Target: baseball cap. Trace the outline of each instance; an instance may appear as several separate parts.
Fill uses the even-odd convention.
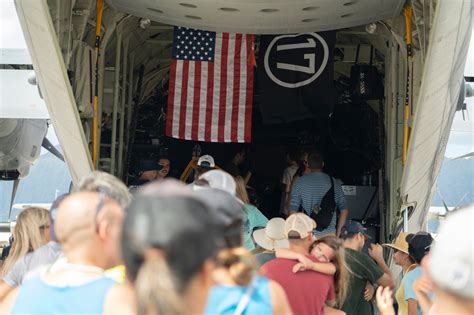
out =
[[[241,234],[244,217],[244,205],[234,196],[224,190],[212,188],[202,188],[196,195],[198,199],[207,205],[207,207],[211,214],[208,220],[216,225],[221,233],[223,240],[222,247],[229,248],[242,246],[242,238]]]
[[[469,207],[455,211],[447,216],[446,220],[442,223],[436,240],[431,249],[429,265],[429,271],[434,283],[439,287],[447,290],[458,296],[470,299],[474,299],[474,235],[472,231],[472,225],[474,221],[474,205],[470,205]]]
[[[304,238],[315,229],[317,225],[315,221],[305,214],[301,213],[296,213],[289,216],[285,221],[284,229],[285,235],[288,239],[302,239]],[[289,236],[291,232],[295,232],[299,234],[299,238],[291,237]]]
[[[211,169],[215,167],[215,163],[213,157],[210,155],[202,155],[198,160],[197,165],[203,168],[207,169]]]
[[[429,252],[433,241],[433,237],[427,232],[421,231],[415,234],[409,234],[406,236],[406,240],[409,246],[408,248],[409,254],[415,261],[419,264],[424,256]]]
[[[400,232],[400,233],[396,239],[393,243],[390,243],[382,244],[382,246],[398,250],[407,254],[409,254],[408,245],[406,238],[408,234],[405,232]]]
[[[156,248],[163,251],[168,262],[172,267],[172,272],[191,274],[200,268],[203,262],[208,258],[214,257],[219,249],[220,234],[215,225],[208,219],[212,215],[207,205],[192,196],[178,195],[161,196],[137,194],[130,206],[130,210],[125,219],[122,238],[122,249],[124,262],[131,279],[136,279],[141,266],[146,259],[147,249]],[[177,265],[176,261],[181,261]]]
[[[269,220],[265,228],[257,230],[253,232],[253,237],[255,241],[258,245],[264,249],[273,251],[279,248],[289,248],[289,243],[285,234],[285,230],[284,228],[285,224],[285,220],[281,218],[274,218]]]
[[[355,234],[360,233],[364,235],[365,239],[367,239],[371,238],[367,233],[367,229],[360,223],[356,221],[350,220],[348,220],[342,228],[341,231],[341,236],[345,236],[351,234]]]
[[[159,160],[152,158],[143,158],[139,160],[137,166],[137,170],[140,171],[160,170],[164,167],[158,163]]]
[[[228,173],[224,171],[220,170],[211,170],[201,175],[198,179],[204,179],[209,183],[209,187],[223,190],[229,193],[235,197],[236,191],[236,184],[234,178]]]

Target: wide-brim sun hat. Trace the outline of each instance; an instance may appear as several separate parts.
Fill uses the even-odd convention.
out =
[[[257,230],[253,232],[253,237],[256,243],[261,247],[267,250],[273,251],[279,248],[289,248],[289,243],[285,235],[284,227],[285,223],[285,220],[281,218],[274,218],[269,220],[265,228]]]
[[[393,243],[388,243],[382,244],[382,246],[397,250],[407,254],[409,254],[409,246],[407,241],[406,240],[406,236],[409,234],[405,232],[400,232],[400,233],[396,239]]]

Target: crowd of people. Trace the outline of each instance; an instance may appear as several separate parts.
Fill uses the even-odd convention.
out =
[[[376,306],[382,315],[403,314],[471,314],[474,307],[474,249],[472,229],[474,208],[459,210],[448,216],[436,240],[427,232],[399,233],[394,242],[380,245],[371,243],[367,254],[362,250],[370,237],[362,223],[347,219],[349,212],[339,183],[322,171],[324,161],[320,152],[309,152],[292,158],[304,159],[303,163],[294,160],[285,172],[285,194],[282,199],[282,209],[288,210],[288,217],[267,219],[251,201],[246,190],[246,174],[231,174],[215,168],[214,160],[209,156],[199,159],[193,183],[187,185],[174,179],[163,179],[169,171],[169,160],[145,161],[140,175],[130,191],[120,180],[109,174],[96,170],[81,180],[70,194],[61,196],[52,204],[51,209],[30,208],[20,212],[13,233],[14,241],[1,269],[0,292],[0,314],[100,314],[105,313],[128,314],[296,314],[374,314]],[[397,281],[385,259],[390,256],[402,270],[401,282]],[[243,157],[237,156],[232,161],[237,167]]]

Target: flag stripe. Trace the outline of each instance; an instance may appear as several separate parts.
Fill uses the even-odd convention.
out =
[[[231,135],[230,142],[237,142],[238,137],[237,136],[237,131],[239,127],[238,116],[239,112],[240,84],[240,78],[241,80],[240,71],[241,52],[242,46],[242,34],[237,34],[235,40],[234,57],[233,55],[234,61],[234,78],[232,90],[233,91],[232,106],[230,123]]]
[[[227,74],[227,63],[229,44],[229,33],[222,33],[222,53],[220,54],[221,58],[220,81],[220,92],[219,105],[218,112],[219,110],[218,124],[218,137],[217,142],[224,142],[225,115],[226,111],[226,103],[227,83],[228,79]]]
[[[206,116],[207,112],[208,105],[207,100],[207,89],[208,65],[209,63],[205,62],[201,64],[201,98],[200,103],[199,122],[199,126],[197,140],[200,141],[205,141]]]
[[[189,140],[198,138],[199,120],[200,108],[201,86],[201,62],[194,62],[195,66],[194,85],[194,94],[192,99],[193,105],[192,123],[191,127],[192,131]]]
[[[170,67],[170,80],[169,85],[168,106],[167,114],[169,118],[168,118],[167,122],[166,135],[170,137],[173,136],[173,132],[172,128],[173,126],[172,122],[174,107],[174,98],[176,89],[175,88],[176,68],[177,60],[172,60]],[[171,121],[170,123],[170,119],[171,117]]]
[[[175,108],[173,116],[173,135],[178,136],[179,136],[179,128],[181,104],[182,83],[183,71],[183,62],[185,61],[180,60],[178,62],[177,60],[176,71],[175,83],[176,87],[174,100],[175,98]]]
[[[189,67],[188,74],[188,84],[186,102],[186,109],[185,132],[185,139],[191,139],[192,126],[193,112],[194,88],[195,66],[196,62],[188,62]]]
[[[208,87],[207,94],[206,110],[205,133],[205,141],[209,142],[213,140],[211,139],[212,131],[212,125],[213,111],[214,79],[214,63],[208,63],[208,78],[207,83]]]
[[[185,139],[186,116],[187,102],[187,92],[188,88],[189,72],[189,61],[183,61],[183,68],[182,85],[180,109],[179,130],[179,136],[181,139]]]
[[[244,138],[245,118],[245,109],[247,81],[247,66],[246,62],[241,62],[240,69],[240,82],[241,90],[239,96],[239,105],[238,112],[239,110],[238,119],[238,127],[237,134],[238,142],[242,142]],[[247,42],[244,36],[242,43],[242,61],[247,60]]]
[[[212,114],[212,121],[206,123],[211,123],[211,142],[218,142],[219,114],[219,106],[221,82],[221,62],[222,40],[222,36],[216,36],[215,53],[215,58],[213,63],[214,65],[214,81],[213,83],[214,87],[214,91],[212,101],[212,105],[213,109]]]
[[[225,74],[223,74],[227,77],[227,81],[226,88],[227,86],[225,105],[225,117],[223,126],[224,128],[224,142],[230,142],[231,140],[232,114],[233,108],[233,96],[235,92],[234,85],[235,73],[234,67],[236,38],[235,34],[229,34],[229,39],[227,65],[227,70]]]
[[[247,87],[246,91],[245,114],[245,121],[244,119],[245,126],[244,133],[244,137],[243,142],[251,142],[251,126],[252,112],[253,92],[252,94],[253,88],[253,64],[249,60],[252,55],[253,57],[253,35],[246,35],[247,61]]]

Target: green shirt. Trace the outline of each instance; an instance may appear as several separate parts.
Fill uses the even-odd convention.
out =
[[[268,222],[268,219],[254,206],[250,204],[245,204],[244,209],[244,220],[242,228],[243,230],[243,236],[244,246],[247,250],[251,250],[255,249],[255,245],[252,238],[252,233],[254,228],[259,227],[265,227]]]
[[[345,250],[346,254],[346,263],[350,270],[349,273],[349,284],[347,292],[348,292],[346,300],[341,309],[348,314],[355,315],[369,315],[373,314],[373,310],[372,303],[365,301],[364,296],[365,288],[367,281],[373,284],[377,282],[384,274],[383,270],[375,263],[375,261],[366,254],[361,252],[346,248]]]

